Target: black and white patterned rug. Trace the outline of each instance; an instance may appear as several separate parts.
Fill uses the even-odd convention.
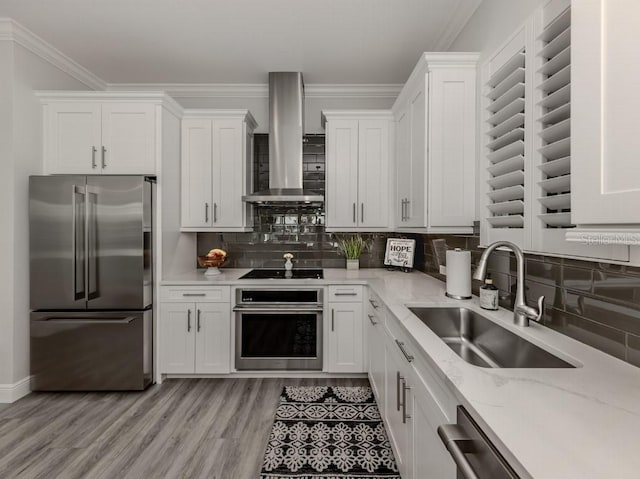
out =
[[[286,386],[283,390],[265,454],[260,479],[359,479],[400,478],[391,447],[370,387]]]

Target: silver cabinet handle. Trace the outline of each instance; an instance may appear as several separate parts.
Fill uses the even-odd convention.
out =
[[[356,203],[353,203],[353,223],[356,223]]]
[[[379,306],[376,301],[375,301],[371,299],[369,299],[370,304],[371,304],[374,309],[378,309],[379,307]]]
[[[202,297],[206,296],[206,293],[183,293],[182,296],[185,297]]]
[[[411,201],[407,198],[405,201],[405,208],[406,212],[405,214],[405,218],[408,222],[410,219],[411,213],[410,209],[410,205]]]
[[[209,213],[208,215],[209,206],[208,202],[205,202],[205,223],[208,223],[209,219]]]
[[[408,354],[404,346],[404,342],[402,342],[397,339],[395,341],[396,343],[408,362],[412,362],[414,360],[414,356]]]
[[[213,222],[216,223],[218,218],[217,217],[217,204],[215,201],[213,204]]]
[[[198,333],[201,329],[201,323],[200,319],[201,315],[201,310],[199,309],[197,309],[197,319],[196,317],[197,323],[197,331]]]
[[[401,406],[400,397],[400,384],[403,379],[404,379],[401,375],[399,371],[397,371],[396,380],[396,388],[397,398],[396,405],[397,411],[400,411]]]
[[[378,324],[378,322],[374,320],[375,316],[371,315],[367,315],[371,323],[374,325]]]
[[[364,203],[361,203],[361,222],[364,223]]]
[[[334,293],[334,296],[357,296],[357,293],[355,292],[338,292]]]
[[[190,332],[191,328],[191,311],[192,310],[188,309],[187,322],[187,331]]]
[[[96,161],[96,156],[97,148],[94,146],[91,147],[92,151],[92,167],[94,170],[97,166]]]
[[[465,432],[463,428],[455,424],[446,424],[438,427],[437,430],[439,437],[446,447],[453,459],[457,467],[459,474],[465,479],[479,479],[465,455],[465,452],[470,452],[471,449],[475,449],[473,445],[475,443],[470,435]]]
[[[402,420],[403,424],[406,424],[406,420],[410,418],[411,418],[411,416],[407,414],[407,405],[406,394],[407,390],[412,389],[406,385],[406,381],[403,377],[402,380],[402,384],[403,382],[402,389]]]
[[[106,158],[106,154],[107,150],[106,147],[102,146],[102,168],[106,168],[107,167]]]
[[[334,313],[335,311],[332,307],[331,314],[331,329],[332,333],[335,329],[334,327],[335,325],[335,315]]]

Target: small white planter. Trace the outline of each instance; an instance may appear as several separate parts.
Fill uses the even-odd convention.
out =
[[[358,270],[359,268],[359,259],[346,259],[346,269],[349,270]]]

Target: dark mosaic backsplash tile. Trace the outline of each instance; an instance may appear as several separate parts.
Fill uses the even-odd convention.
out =
[[[539,255],[526,254],[525,296],[529,304],[534,304],[540,296],[545,295],[545,311],[543,324],[562,333],[640,367],[640,268],[622,265],[584,261]],[[476,236],[450,235],[407,235],[415,239],[424,256],[424,262],[418,267],[428,274],[446,282],[446,277],[438,273],[439,269],[432,240],[445,238],[448,249],[459,247],[472,251],[472,269],[477,264],[482,252],[478,247],[480,239]],[[515,299],[516,279],[516,264],[514,255],[506,251],[495,251],[490,257],[487,268],[499,290],[500,305],[512,310]],[[477,295],[481,282],[473,280],[473,291]]]

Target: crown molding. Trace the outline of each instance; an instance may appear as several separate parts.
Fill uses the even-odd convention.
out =
[[[213,84],[169,83],[165,84],[151,83],[146,84],[134,83],[130,84],[108,84],[107,89],[111,91],[137,91],[160,90],[165,91],[174,98],[268,98],[268,84]],[[369,98],[373,97],[386,98],[396,98],[403,85],[391,84],[307,84],[304,88],[306,98],[325,98],[356,97]]]
[[[107,83],[35,34],[12,19],[8,18],[0,18],[0,41],[13,41],[14,43],[23,47],[90,88],[94,90],[102,90],[106,89]]]
[[[482,0],[467,0],[459,4],[451,19],[443,28],[437,38],[438,38],[432,49],[434,51],[448,51],[451,46],[477,9],[482,2]]]

